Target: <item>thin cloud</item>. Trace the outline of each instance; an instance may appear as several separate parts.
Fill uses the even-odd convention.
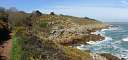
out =
[[[126,1],[119,1],[126,6],[128,6],[128,2]]]

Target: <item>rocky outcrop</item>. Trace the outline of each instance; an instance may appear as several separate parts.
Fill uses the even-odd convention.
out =
[[[94,34],[92,34],[90,33],[96,31],[96,29],[92,28],[88,29],[86,25],[81,25],[83,26],[79,25],[77,25],[71,28],[65,29],[58,29],[57,26],[55,30],[55,27],[51,29],[54,29],[52,30],[51,30],[49,38],[48,36],[49,40],[54,40],[54,41],[63,45],[73,45],[76,44],[74,45],[81,44],[86,44],[86,42],[93,41],[95,41],[104,40],[104,36],[103,38],[99,33],[98,35]]]
[[[110,54],[104,53],[103,54],[99,54],[104,57],[105,57],[109,60],[122,60],[117,57]]]
[[[109,60],[105,57],[101,56],[98,54],[90,53],[90,55],[91,55],[93,60]]]

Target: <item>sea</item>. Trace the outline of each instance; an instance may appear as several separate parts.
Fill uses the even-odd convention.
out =
[[[92,41],[88,42],[87,41],[88,45],[84,45],[78,46],[79,49],[84,50],[89,50],[94,53],[99,53],[97,54],[102,53],[108,53],[120,58],[126,58],[124,59],[128,60],[128,23],[126,22],[110,22],[112,23],[107,23],[111,25],[112,26],[106,29],[103,29],[99,31],[97,31],[91,34],[100,34],[105,37],[105,39],[101,41],[95,41],[97,42]]]

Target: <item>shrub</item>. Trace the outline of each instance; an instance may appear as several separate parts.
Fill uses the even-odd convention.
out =
[[[55,15],[55,13],[53,12],[51,12],[50,15]]]
[[[43,28],[49,27],[48,26],[48,22],[46,21],[44,21],[40,23],[39,26]]]
[[[8,17],[8,22],[9,20],[10,25],[12,25],[12,27],[17,26],[22,26],[27,25],[25,23],[30,20],[28,20],[29,15],[25,13],[21,13],[17,12],[18,13],[10,13]]]
[[[34,11],[33,10],[32,15],[38,16],[41,16],[43,14],[38,10]]]

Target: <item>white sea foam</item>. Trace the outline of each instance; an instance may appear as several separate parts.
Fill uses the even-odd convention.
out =
[[[106,41],[111,40],[113,39],[110,37],[105,36],[105,39],[102,41]]]
[[[103,29],[101,30],[102,32],[110,29],[110,28],[106,29]]]
[[[103,42],[105,42],[109,40],[113,40],[111,39],[113,38],[105,36],[105,31],[112,29],[110,28],[108,29],[103,29],[100,31],[93,32],[90,34],[96,34],[96,35],[100,34],[101,36],[105,37],[105,39],[101,41],[90,41],[86,43],[90,44],[99,44]]]
[[[119,27],[109,27],[108,29],[109,31],[118,32],[125,32],[125,30],[123,28]]]
[[[116,31],[117,30],[121,30],[117,27],[113,27],[108,30]]]
[[[125,41],[128,41],[128,37],[127,37],[121,40]]]
[[[85,42],[91,45],[104,43],[107,43],[107,41],[111,41],[113,39],[110,37],[105,37],[105,39],[101,41],[93,41]]]
[[[79,45],[81,46],[76,46],[77,49],[84,50],[89,50],[83,47],[86,45],[83,44]]]
[[[83,45],[79,45],[81,46],[76,46],[77,49],[84,50],[82,49]]]
[[[109,31],[118,31],[123,29],[119,27],[109,27],[106,29],[102,29],[101,31],[103,32],[108,30]]]
[[[85,43],[91,44],[95,44],[98,43],[94,41],[90,41]]]
[[[104,29],[100,30],[99,32],[99,30],[95,32],[90,33],[92,34],[96,34],[96,35],[100,34],[103,35],[104,34],[106,30],[110,30],[108,29]]]

